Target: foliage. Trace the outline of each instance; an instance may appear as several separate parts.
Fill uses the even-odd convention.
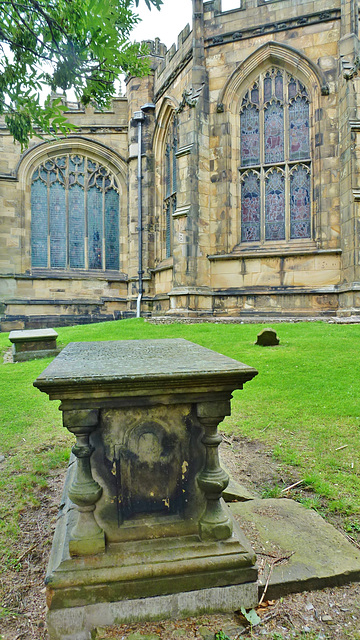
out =
[[[49,96],[43,108],[40,102],[40,93],[47,84],[52,91],[74,89],[79,100],[85,105],[94,101],[99,108],[106,106],[115,91],[114,82],[121,73],[144,74],[148,68],[145,46],[130,41],[130,33],[139,19],[134,10],[140,0],[47,0],[3,0],[0,5],[0,115],[5,113],[5,122],[14,138],[24,147],[32,136],[43,133],[56,135],[68,133],[73,127],[66,119],[60,97],[52,101]],[[160,8],[163,0],[145,0],[147,6]]]
[[[215,633],[215,640],[231,640],[221,629],[220,631]]]
[[[248,611],[243,607],[241,607],[241,613],[250,624],[251,626],[255,626],[259,624],[261,621],[261,619],[253,608]]]

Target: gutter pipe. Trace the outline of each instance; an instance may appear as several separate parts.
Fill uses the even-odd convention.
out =
[[[138,294],[136,308],[136,317],[141,318],[141,303],[143,292],[143,283],[142,244],[143,244],[142,237],[142,123],[146,117],[141,110],[134,113],[133,119],[137,123],[138,133],[138,144],[137,167],[138,195]]]
[[[145,115],[144,111],[151,111],[155,109],[155,104],[151,103],[145,103],[139,111],[134,112],[133,121],[137,124],[138,130],[138,145],[137,168],[138,192],[138,293],[136,309],[136,317],[141,318],[141,302],[143,294],[143,262],[142,258],[143,242],[142,207],[142,123],[145,119]]]

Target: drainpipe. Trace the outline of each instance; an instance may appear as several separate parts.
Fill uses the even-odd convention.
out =
[[[138,293],[136,309],[136,317],[139,318],[141,314],[141,302],[143,291],[143,282],[142,278],[143,274],[142,255],[142,123],[145,118],[145,116],[142,110],[141,110],[134,113],[133,119],[136,124],[137,122],[138,132],[138,156],[137,169],[138,191]]]
[[[145,111],[153,111],[155,108],[155,104],[151,103],[145,103],[139,111],[134,112],[133,119],[134,123],[136,123],[138,128],[138,156],[137,169],[138,191],[138,293],[136,311],[136,316],[137,318],[141,317],[141,303],[143,292],[143,263],[142,259],[143,247],[143,240],[142,233],[143,229],[142,220],[142,123],[145,119]]]

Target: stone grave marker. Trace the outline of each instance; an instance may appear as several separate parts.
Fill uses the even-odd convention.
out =
[[[48,328],[43,329],[25,330],[18,330],[10,332],[9,339],[13,346],[12,345],[13,362],[19,362],[39,358],[55,356],[59,353],[56,342],[58,334],[54,329]]]
[[[257,339],[255,343],[256,345],[265,346],[274,346],[278,345],[280,341],[277,335],[276,331],[270,328],[265,328],[257,335]]]
[[[219,465],[218,446],[222,439],[216,427],[230,411],[231,393],[257,374],[256,370],[232,359],[182,339],[70,343],[33,384],[52,399],[60,400],[64,426],[77,437],[65,485],[63,502],[56,528],[46,580],[48,612],[47,621],[51,640],[90,640],[95,628],[122,622],[191,615],[253,607],[257,604],[258,593],[255,555],[221,496],[228,483],[228,475]]]

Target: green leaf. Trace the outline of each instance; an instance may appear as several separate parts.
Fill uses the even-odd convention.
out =
[[[243,607],[241,607],[241,612],[245,618],[251,625],[251,626],[255,626],[259,624],[261,622],[261,618],[258,615],[254,609],[252,609],[248,611]]]

